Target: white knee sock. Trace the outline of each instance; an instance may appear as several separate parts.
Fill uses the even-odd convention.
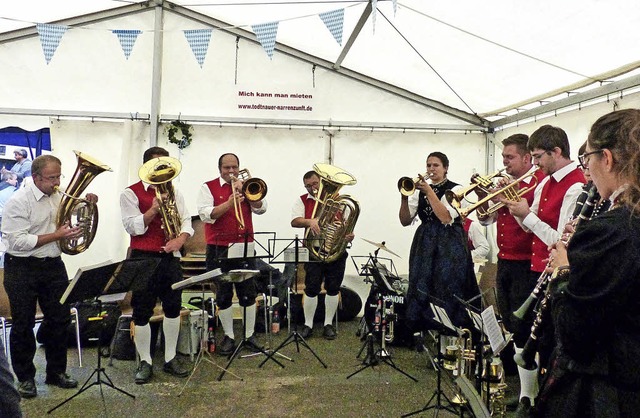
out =
[[[538,368],[532,370],[528,370],[518,366],[518,370],[520,381],[520,399],[527,397],[531,400],[531,404],[534,405],[534,402],[539,390],[538,385]],[[514,346],[516,354],[521,353],[524,349]]]
[[[325,298],[325,314],[324,325],[332,324],[334,316],[337,310],[339,301],[339,295],[332,296],[326,295]]]
[[[313,328],[313,323],[314,317],[318,302],[318,296],[310,297],[305,294],[303,301],[303,306],[305,321],[305,325],[309,327],[309,328]]]
[[[233,313],[232,306],[228,308],[223,310],[218,310],[218,316],[223,328],[224,333],[232,339],[234,339],[233,322]]]
[[[249,338],[254,334],[256,319],[256,304],[246,307],[246,321],[245,338]]]
[[[163,321],[163,329],[165,344],[165,362],[171,361],[176,355],[176,348],[181,324],[180,317],[172,318],[167,318],[165,317]]]
[[[141,361],[145,361],[149,364],[152,364],[151,353],[150,355],[151,336],[151,332],[150,325],[148,324],[144,326],[135,326],[134,334],[135,332],[134,340],[137,351]]]

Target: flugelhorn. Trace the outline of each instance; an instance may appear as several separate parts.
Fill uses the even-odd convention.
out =
[[[411,196],[415,191],[416,187],[416,183],[430,177],[429,173],[425,173],[424,175],[419,174],[416,178],[405,177],[401,177],[398,181],[397,187],[401,194],[405,196]]]
[[[93,179],[99,174],[105,171],[112,171],[111,168],[90,156],[78,151],[74,151],[77,158],[77,166],[69,185],[63,193],[57,186],[55,190],[63,195],[56,217],[56,224],[58,228],[66,223],[72,226],[80,226],[83,232],[79,237],[62,239],[58,241],[61,251],[66,254],[73,255],[79,254],[87,249],[95,237],[98,224],[98,209],[95,203],[79,197]]]
[[[167,240],[171,240],[177,238],[180,234],[182,223],[182,219],[177,207],[174,190],[171,181],[179,175],[182,168],[182,164],[178,159],[167,156],[161,156],[148,161],[141,166],[138,173],[141,180],[146,183],[154,186],[156,198],[160,204],[160,211],[163,231]]]
[[[236,181],[242,181],[242,186],[241,193],[248,202],[257,202],[265,198],[268,190],[266,183],[261,179],[252,177],[248,169],[243,169],[238,172],[238,176],[230,175],[232,183]],[[245,225],[243,213],[234,190],[233,195],[234,208],[236,219],[240,230],[245,229]]]
[[[504,203],[500,202],[491,206],[485,210],[480,207],[500,195],[504,195],[508,200],[516,202],[520,200],[523,195],[534,189],[537,185],[537,179],[534,174],[538,167],[534,167],[519,178],[513,181],[500,189],[489,192],[488,188],[492,183],[493,178],[504,175],[501,174],[504,168],[488,176],[474,178],[474,183],[456,192],[449,190],[445,191],[446,198],[450,205],[459,213],[462,218],[466,218],[473,211],[478,210],[478,215],[483,216],[491,215],[504,206]],[[467,199],[468,194],[478,188],[488,194],[465,208],[462,208],[462,201]],[[529,177],[532,177],[531,185],[522,189],[519,188],[519,183]]]

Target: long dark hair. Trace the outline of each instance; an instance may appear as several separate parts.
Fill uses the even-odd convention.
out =
[[[626,109],[612,112],[601,117],[594,123],[588,137],[588,144],[592,150],[608,149],[613,155],[613,169],[619,177],[629,182],[629,187],[620,196],[619,203],[624,204],[631,208],[634,214],[640,214],[640,109]]]

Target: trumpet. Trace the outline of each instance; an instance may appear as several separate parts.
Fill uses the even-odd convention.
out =
[[[501,174],[504,169],[499,170],[494,173],[484,177],[476,177],[473,181],[474,183],[457,192],[448,189],[445,193],[446,198],[450,205],[459,213],[462,218],[466,218],[473,211],[478,210],[478,216],[487,216],[493,214],[505,205],[501,202],[493,205],[486,209],[482,209],[483,205],[501,194],[505,196],[507,200],[514,202],[520,201],[523,195],[534,189],[537,185],[538,181],[534,174],[538,167],[534,167],[522,176],[500,189],[491,192],[487,189],[493,184],[493,179],[497,177],[505,177]],[[486,196],[480,199],[466,208],[462,208],[462,201],[467,199],[468,194],[476,189],[480,189],[486,193]],[[519,187],[519,183],[530,177],[533,183],[528,187],[521,189]]]
[[[241,192],[245,199],[250,202],[257,202],[265,198],[268,190],[266,183],[261,179],[252,177],[248,169],[243,169],[238,172],[238,176],[230,175],[232,183],[236,181],[242,181],[242,187]],[[245,229],[245,225],[243,213],[237,198],[233,190],[233,197],[235,216],[240,230]]]
[[[417,182],[422,181],[431,177],[431,173],[426,173],[423,175],[419,174],[416,178],[405,177],[401,177],[398,181],[397,185],[398,189],[402,195],[407,196],[411,196],[415,191]]]

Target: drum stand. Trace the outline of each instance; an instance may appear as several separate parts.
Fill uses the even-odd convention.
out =
[[[385,346],[386,328],[388,320],[394,318],[387,318],[386,315],[379,325],[382,331],[381,338],[381,347],[377,350],[374,349],[375,337],[372,331],[376,324],[374,319],[367,333],[366,339],[357,356],[358,358],[366,348],[368,352],[362,362],[363,366],[346,377],[348,379],[366,369],[370,367],[372,368],[381,363],[386,364],[397,371],[416,382],[419,382],[416,378],[410,375],[395,365],[390,355]],[[384,298],[382,293],[378,293],[378,309],[382,309],[384,312]]]

